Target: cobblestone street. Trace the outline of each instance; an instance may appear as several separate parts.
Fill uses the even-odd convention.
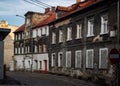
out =
[[[97,85],[91,82],[78,79],[75,79],[70,77],[62,76],[47,74],[37,73],[23,72],[7,72],[7,76],[17,81],[19,81],[19,84],[15,84],[9,85],[10,84],[4,85],[6,84],[0,85],[1,86],[100,86],[102,85]]]

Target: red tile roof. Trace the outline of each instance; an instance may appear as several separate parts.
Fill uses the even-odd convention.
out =
[[[57,6],[56,10],[67,12],[72,11],[78,8],[79,7],[79,3],[75,3],[77,4],[74,4],[71,6],[66,7],[62,6]]]
[[[60,16],[57,20],[58,20],[72,14],[79,11],[84,9],[90,6],[100,2],[104,0],[88,0],[84,2],[75,3],[80,5],[77,7],[77,9],[72,10],[65,13]],[[66,7],[65,9],[63,8],[58,7],[60,8],[56,10],[60,10],[61,11],[62,10],[63,11],[67,9],[68,10]],[[73,7],[73,6],[74,5],[70,6]],[[55,19],[54,21],[56,21]]]
[[[39,23],[39,24],[32,28],[34,29],[38,27],[42,27],[42,26],[46,25],[52,21],[56,19],[56,13],[54,12],[50,12],[46,14],[51,15],[49,17]]]
[[[14,33],[22,31],[25,29],[25,24],[21,25],[15,32],[14,30]]]

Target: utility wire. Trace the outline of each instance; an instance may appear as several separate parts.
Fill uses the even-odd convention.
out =
[[[30,0],[33,2],[39,5],[41,5],[45,7],[50,7],[47,5],[43,5],[45,4],[39,3],[39,2],[35,0]]]
[[[41,3],[50,7],[53,7],[50,5],[45,3],[38,0],[35,1],[39,1],[37,2]]]
[[[30,2],[26,0],[23,0],[26,2],[31,4],[42,8],[45,9],[45,7],[38,5],[34,3]]]

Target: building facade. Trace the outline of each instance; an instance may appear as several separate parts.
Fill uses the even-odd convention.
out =
[[[45,13],[28,12],[25,15],[25,24],[18,28],[18,30],[14,32],[16,37],[14,37],[18,40],[15,40],[14,45],[15,43],[15,49],[14,52],[15,50],[14,60],[16,61],[15,65],[16,63],[16,70],[23,70],[34,71],[38,71],[47,72],[49,69],[49,65],[48,67],[49,63],[48,53],[49,37],[49,26],[47,24],[54,19],[55,19],[56,15],[54,6],[53,8],[52,6],[52,11],[50,8],[46,8]]]
[[[12,29],[11,30],[11,31],[8,35],[4,40],[4,46],[5,44],[4,49],[4,64],[6,64],[6,68],[9,69],[10,67],[11,62],[14,55],[14,45],[13,44],[14,40],[14,36],[13,32],[19,27],[17,26],[10,25],[6,22],[8,21],[2,20],[0,22],[0,28]]]
[[[117,15],[120,13],[117,6],[118,6],[117,0],[109,0],[111,1],[105,0],[81,0],[81,2],[76,3],[69,7],[64,7],[58,6],[56,10],[57,11],[58,19],[55,20],[50,23],[49,22],[50,28],[50,38],[49,59],[49,71],[52,73],[67,75],[72,76],[80,77],[86,79],[93,78],[91,79],[96,79],[100,78],[102,79],[106,79],[106,81],[110,82],[114,79],[113,76],[114,74],[113,65],[110,64],[109,57],[109,53],[111,49],[115,48],[119,50],[119,45],[120,41],[118,17]]]

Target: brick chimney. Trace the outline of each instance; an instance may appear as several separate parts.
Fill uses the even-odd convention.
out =
[[[54,7],[52,7],[51,10],[53,12],[55,12],[56,8]]]
[[[76,0],[76,4],[77,3],[81,2],[81,0]]]
[[[50,12],[50,8],[45,8],[45,13],[46,13]]]

